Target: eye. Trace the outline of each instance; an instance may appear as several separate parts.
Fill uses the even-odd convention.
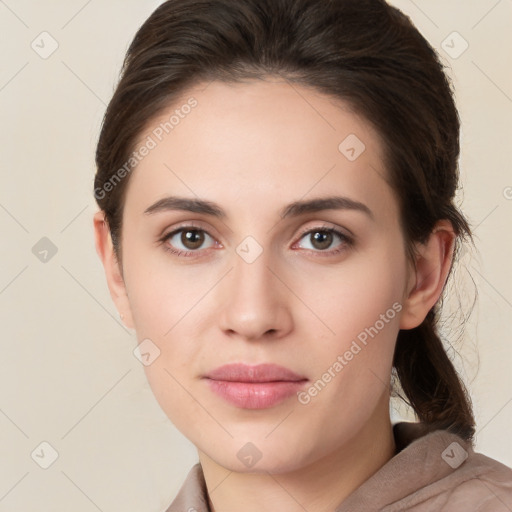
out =
[[[181,257],[195,257],[195,253],[199,253],[201,249],[206,250],[216,245],[221,247],[219,243],[203,229],[192,225],[188,225],[176,229],[162,237],[160,241],[164,246],[164,250]],[[321,227],[310,229],[302,233],[300,240],[305,239],[309,242],[310,247],[301,247],[312,251],[320,256],[328,256],[340,253],[353,245],[353,239],[333,227]],[[339,245],[333,249],[328,250],[333,244],[337,237],[340,241]],[[209,240],[210,242],[210,247],[203,247]]]
[[[311,229],[302,234],[301,239],[305,239],[310,242],[310,247],[305,247],[306,249],[310,249],[316,252],[326,253],[327,255],[331,255],[339,253],[353,245],[353,240],[349,237],[338,230],[333,228],[320,227]],[[337,237],[341,242],[335,249],[328,250],[332,245]]]
[[[200,228],[193,226],[184,226],[167,234],[160,240],[164,245],[164,249],[179,256],[192,256],[192,253],[199,252],[199,249],[208,249],[203,247],[202,247],[208,239],[213,242],[216,243],[215,241],[207,232]]]

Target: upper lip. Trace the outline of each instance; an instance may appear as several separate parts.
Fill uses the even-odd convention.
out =
[[[274,364],[261,364],[253,366],[239,363],[233,363],[221,366],[208,373],[206,377],[210,379],[215,380],[238,382],[256,382],[293,381],[302,381],[307,379],[284,367]]]

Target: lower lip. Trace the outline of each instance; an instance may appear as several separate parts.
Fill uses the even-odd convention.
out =
[[[279,381],[258,383],[223,381],[217,380],[207,379],[210,389],[230,403],[240,408],[249,409],[263,409],[272,407],[282,402],[302,389],[307,381]]]

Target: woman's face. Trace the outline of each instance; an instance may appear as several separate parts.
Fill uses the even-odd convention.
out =
[[[148,150],[130,177],[123,216],[122,261],[129,311],[123,311],[127,323],[136,330],[149,383],[163,410],[181,432],[214,461],[231,470],[280,472],[300,468],[334,451],[347,449],[356,436],[388,421],[389,386],[393,352],[410,279],[396,199],[386,181],[381,142],[373,128],[344,105],[310,89],[282,81],[253,81],[235,85],[216,82],[189,90],[182,101],[165,112],[142,133],[137,148],[145,144]],[[259,374],[246,367],[263,364],[278,365],[291,373],[271,367]],[[247,365],[221,374],[216,369],[229,364]]]

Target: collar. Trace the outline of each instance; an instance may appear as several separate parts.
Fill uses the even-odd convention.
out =
[[[420,423],[399,422],[393,426],[393,431],[397,448],[397,454],[343,501],[334,512],[352,512],[363,510],[367,512],[381,510],[384,506],[392,504],[411,495],[435,482],[442,480],[452,474],[456,468],[449,464],[449,459],[459,457],[466,452],[468,457],[474,455],[472,445],[457,435],[445,430],[439,430],[425,434],[425,426]]]

